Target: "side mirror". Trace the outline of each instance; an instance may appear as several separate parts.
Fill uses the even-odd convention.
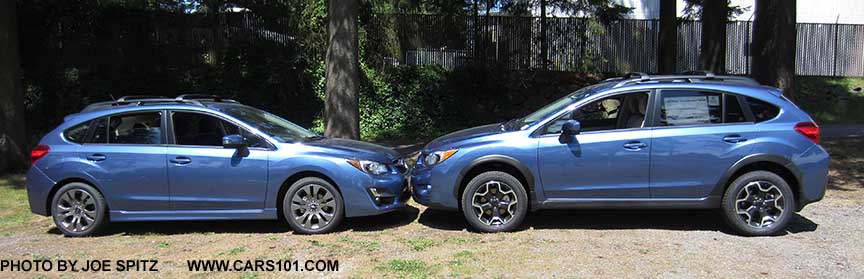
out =
[[[238,134],[233,134],[231,135],[227,135],[222,138],[222,144],[224,148],[241,148],[249,146],[245,138]]]
[[[562,134],[571,135],[576,135],[580,133],[581,127],[581,123],[577,120],[567,120],[562,126]]]
[[[562,126],[561,134],[559,137],[559,142],[563,144],[568,144],[572,142],[574,136],[580,133],[581,127],[581,123],[577,120],[567,120]]]

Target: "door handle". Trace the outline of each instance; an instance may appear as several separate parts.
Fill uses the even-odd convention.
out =
[[[87,159],[91,161],[103,161],[107,159],[107,156],[106,156],[102,154],[92,154],[88,156],[87,155]]]
[[[738,135],[728,135],[723,138],[723,142],[724,141],[731,143],[737,143],[746,141],[747,139]]]
[[[646,145],[645,143],[636,141],[637,142],[629,142],[624,144],[623,146],[625,149],[637,151],[642,149],[643,148],[647,147],[647,143]]]
[[[190,158],[186,157],[177,157],[169,160],[171,161],[169,162],[175,163],[173,164],[183,165],[191,163],[192,160]]]

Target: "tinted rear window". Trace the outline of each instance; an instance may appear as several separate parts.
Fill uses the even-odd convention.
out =
[[[755,122],[760,122],[772,119],[776,117],[779,113],[779,108],[771,104],[761,100],[750,97],[747,97],[747,102],[754,117]]]
[[[84,123],[74,126],[64,131],[64,136],[68,141],[76,143],[84,143],[85,140],[91,126],[89,121]]]

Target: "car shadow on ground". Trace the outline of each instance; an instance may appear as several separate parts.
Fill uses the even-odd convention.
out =
[[[283,233],[292,232],[291,227],[282,220],[219,220],[217,221],[158,221],[136,222],[119,222],[111,223],[101,235],[152,235],[166,235],[204,233],[232,234],[241,233]],[[376,231],[403,226],[411,223],[416,220],[420,210],[410,205],[399,210],[381,215],[351,218],[346,218],[336,231]],[[55,226],[47,232],[53,234],[62,234]]]
[[[570,229],[613,230],[648,229],[690,231],[718,231],[729,234],[734,234],[716,210],[629,210],[617,209],[615,210],[546,210],[530,213],[519,230],[525,230],[531,228],[536,230],[547,229]],[[426,209],[419,217],[419,223],[434,228],[446,230],[471,230],[461,212],[433,210]],[[803,216],[796,213],[789,224],[785,234],[815,231],[819,225]]]

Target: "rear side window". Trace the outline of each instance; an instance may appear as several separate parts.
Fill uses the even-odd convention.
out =
[[[97,120],[94,126],[94,132],[90,143],[115,144],[142,144],[146,145],[153,144],[164,144],[161,116],[161,112],[146,112],[111,116]]]
[[[707,124],[723,123],[722,112],[722,93],[681,90],[673,91],[662,91],[662,97],[660,107],[660,126],[706,125]]]
[[[750,97],[747,97],[747,102],[754,117],[755,122],[760,122],[769,120],[775,118],[779,113],[779,108],[771,104],[761,100]]]
[[[661,92],[661,98],[659,117],[659,126],[709,125],[711,124],[747,122],[747,118],[744,113],[737,96],[732,94],[714,92],[683,90],[666,90]]]
[[[78,143],[80,144],[85,142],[88,133],[91,126],[89,121],[84,123],[74,126],[64,131],[63,135],[64,135],[65,139],[71,142]]]

